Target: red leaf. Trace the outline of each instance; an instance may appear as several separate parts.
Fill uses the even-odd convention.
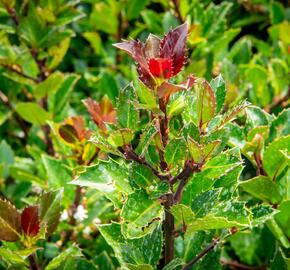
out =
[[[73,123],[73,127],[76,133],[79,140],[81,141],[86,138],[86,135],[87,133],[85,129],[84,123],[84,119],[80,116],[74,116],[76,117],[71,117],[72,123]]]
[[[185,62],[185,49],[188,31],[188,28],[187,23],[185,23],[174,29],[169,31],[168,33],[163,39],[160,44],[160,57],[163,58],[171,58],[173,61],[173,72],[172,76],[176,75],[181,69],[183,66]]]
[[[144,52],[147,59],[152,58],[157,58],[159,57],[160,47],[160,42],[161,42],[160,38],[150,33],[145,43]]]
[[[91,116],[91,117],[98,127],[104,131],[106,131],[106,127],[105,123],[115,123],[116,121],[116,112],[111,102],[107,97],[103,97],[103,98],[100,103],[98,103],[92,99],[90,98],[89,98],[83,101],[87,109]]]
[[[130,41],[124,41],[120,43],[118,43],[112,45],[128,53],[138,64],[141,68],[143,70],[148,70],[147,59],[146,61],[144,46],[140,41],[132,40]]]
[[[146,57],[145,54],[145,49],[146,45],[143,44],[139,41],[131,40],[133,41],[124,41],[120,43],[112,44],[116,47],[126,52],[137,62],[137,70],[139,75],[139,79],[146,85],[151,88],[155,87],[154,86],[154,81],[150,75]],[[149,41],[147,45],[148,52],[149,54],[150,48],[149,50],[150,45],[148,44],[152,41]]]
[[[168,58],[152,58],[148,60],[149,69],[150,71],[153,76],[158,77],[169,79],[172,75],[172,60]]]
[[[167,100],[171,94],[183,90],[187,90],[191,88],[195,82],[196,80],[194,76],[192,75],[190,75],[185,81],[180,84],[173,84],[166,82],[163,83],[158,87],[157,92],[159,98],[164,98]]]
[[[40,229],[39,215],[38,212],[38,206],[30,206],[26,208],[25,208],[22,213],[21,216],[21,226],[23,231],[26,235],[33,236],[37,235]]]

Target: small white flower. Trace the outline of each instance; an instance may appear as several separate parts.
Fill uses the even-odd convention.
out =
[[[85,235],[89,235],[91,232],[92,231],[90,227],[88,226],[86,226],[83,231],[83,232]]]
[[[95,218],[93,221],[94,224],[101,224],[101,220],[99,218]]]
[[[87,210],[82,206],[84,205],[79,205],[76,210],[75,214],[73,215],[74,219],[76,219],[78,221],[82,221],[88,217],[87,212]]]
[[[149,188],[149,191],[153,191],[154,190],[154,186],[152,184]]]
[[[67,210],[64,210],[61,215],[60,220],[63,221],[67,220],[68,218],[68,214]]]

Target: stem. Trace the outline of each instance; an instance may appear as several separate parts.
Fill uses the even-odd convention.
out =
[[[165,265],[167,265],[174,257],[174,238],[175,240],[174,233],[174,218],[170,211],[170,207],[174,204],[173,198],[173,194],[167,194],[167,199],[164,204],[165,212],[164,228],[165,248]]]
[[[168,166],[164,159],[164,149],[168,143],[168,138],[169,128],[168,130],[169,119],[167,118],[166,111],[167,102],[169,102],[164,98],[160,98],[159,101],[159,106],[160,110],[165,114],[160,116],[159,115],[159,120],[161,139],[163,147],[164,148],[159,151],[160,161],[160,166],[163,171],[168,171]]]
[[[31,80],[35,82],[39,82],[39,79],[38,78],[34,78],[18,70],[11,66],[6,65],[2,65],[2,66],[11,71],[27,79]]]
[[[124,153],[124,154],[127,160],[133,160],[138,163],[143,165],[149,168],[153,173],[155,175],[161,180],[169,180],[169,177],[165,175],[160,174],[156,168],[151,165],[151,164],[147,162],[145,158],[143,157],[138,156],[136,152],[133,149],[131,145],[127,145],[123,147]]]
[[[40,268],[36,260],[35,254],[34,253],[28,256],[28,257],[30,264],[30,270],[40,270]]]
[[[183,23],[183,19],[181,15],[181,13],[179,7],[178,0],[174,0],[172,1],[174,5],[175,11],[180,22]]]
[[[14,22],[17,27],[19,24],[19,19],[17,14],[14,8],[10,7],[7,5],[5,5],[5,7],[11,18]]]
[[[184,187],[186,184],[190,176],[195,172],[201,171],[200,170],[200,165],[198,164],[193,163],[193,161],[189,160],[188,159],[185,163],[184,170],[183,168],[182,172],[172,179],[170,182],[173,184],[178,180],[180,180],[179,184],[176,191],[174,195],[174,203],[179,202],[181,200]]]
[[[267,176],[267,174],[264,169],[261,157],[261,155],[259,154],[254,153],[254,158],[256,162],[257,166],[257,175],[262,175]]]
[[[163,223],[165,243],[164,244],[164,257],[165,265],[169,264],[174,258],[174,246],[175,234],[174,236],[175,229],[174,222],[174,218],[170,211],[171,207],[174,203],[173,193],[170,193],[165,196],[167,197],[164,203],[165,214],[165,218]],[[160,110],[165,114],[159,117],[160,125],[160,130],[163,147],[159,152],[160,160],[160,168],[164,171],[168,171],[168,166],[164,159],[164,150],[167,144],[168,144],[168,140],[169,136],[168,137],[169,130],[168,126],[169,120],[167,117],[166,112],[167,101],[162,97],[159,101],[159,106]],[[171,175],[167,180],[170,184],[170,182]]]
[[[46,124],[41,127],[45,136],[45,142],[47,146],[47,153],[52,156],[56,155],[55,154],[54,148],[52,140],[50,136],[50,129],[49,125]],[[47,111],[48,110],[47,97],[43,97],[45,98],[42,98],[41,103],[42,107]]]
[[[265,266],[255,267],[242,264],[236,261],[228,261],[230,260],[221,259],[221,264],[225,266],[229,266],[233,268],[233,269],[240,270],[266,270],[266,267]]]
[[[190,270],[192,266],[196,263],[202,258],[209,252],[219,243],[220,239],[221,238],[216,238],[218,239],[214,239],[211,244],[210,244],[205,248],[195,257],[185,265],[182,269],[183,270]]]

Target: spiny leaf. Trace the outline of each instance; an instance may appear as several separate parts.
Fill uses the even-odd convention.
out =
[[[14,206],[7,201],[0,199],[0,240],[9,241],[14,242],[18,240],[21,232],[21,217],[20,215]]]
[[[61,201],[63,190],[59,190],[61,191],[54,191],[48,192],[43,194],[40,201],[40,216],[41,224],[45,224],[48,235],[52,234],[52,233],[56,228],[58,224],[60,216],[61,206]]]
[[[244,181],[240,182],[239,186],[241,186],[245,191],[249,193],[254,197],[262,200],[265,201],[273,203],[278,203],[281,199],[278,189],[276,185],[269,177],[263,176],[260,175],[249,180]]]
[[[133,101],[137,101],[137,98],[135,89],[132,83],[128,85],[122,90],[121,90],[117,104],[117,110],[118,122],[122,128],[126,128],[134,130],[136,130],[138,126],[139,116],[139,111],[134,108]]]
[[[136,191],[128,196],[128,198],[123,208],[121,213],[121,217],[127,222],[133,223],[138,226],[142,227],[143,226],[147,226],[149,222],[150,222],[155,218],[160,216],[161,210],[162,208],[158,200],[150,199],[148,195],[145,191],[141,189]]]

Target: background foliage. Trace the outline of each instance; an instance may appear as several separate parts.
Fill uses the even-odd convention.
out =
[[[122,172],[118,163],[114,169],[105,167],[99,171],[100,183],[87,190],[69,183],[81,174],[77,181],[87,180],[89,171],[84,172],[84,166],[95,164],[98,153],[97,147],[87,141],[89,133],[97,129],[90,117],[82,100],[89,97],[102,102],[100,115],[106,120],[114,120],[110,100],[114,106],[134,97],[126,87],[118,98],[121,90],[132,81],[137,85],[137,72],[132,60],[122,52],[115,49],[112,44],[128,38],[145,40],[149,33],[160,35],[186,21],[189,23],[190,33],[188,39],[187,63],[178,79],[192,73],[209,81],[213,78],[212,87],[224,87],[223,79],[227,89],[223,110],[227,111],[239,104],[245,98],[254,105],[250,107],[228,126],[230,133],[227,144],[241,149],[242,157],[234,153],[228,154],[242,163],[232,172],[240,175],[239,196],[250,208],[263,203],[276,209],[275,217],[252,229],[237,233],[226,239],[221,247],[208,255],[195,269],[207,269],[209,261],[212,269],[289,269],[289,204],[289,110],[289,106],[290,14],[287,1],[268,1],[264,0],[242,1],[163,1],[143,0],[119,1],[115,0],[99,1],[31,0],[23,1],[1,0],[0,13],[0,183],[1,197],[10,201],[19,211],[10,205],[9,210],[20,220],[20,211],[30,205],[39,205],[41,222],[39,230],[43,232],[35,236],[30,226],[22,225],[26,238],[19,242],[0,242],[0,269],[24,269],[33,263],[29,255],[37,250],[36,261],[41,269],[115,269],[121,264],[117,254],[125,247],[142,245],[137,240],[124,240],[119,224],[96,226],[120,220],[120,202],[110,190],[106,194],[106,183],[101,181],[111,173],[113,177],[121,177]],[[198,224],[191,223],[188,215],[189,224],[194,232],[187,240],[190,252],[179,245],[181,236],[177,238],[176,252],[187,262],[201,251],[193,246],[205,247],[212,240],[213,230],[199,231]],[[143,101],[150,108],[154,102],[145,90],[136,87],[137,94],[142,92]],[[185,192],[182,203],[186,204],[197,187],[190,185]],[[177,95],[170,114],[180,114],[177,104],[183,104]],[[123,207],[121,217],[131,222],[135,217]],[[179,156],[172,160],[172,153],[168,150],[167,162],[178,167]],[[148,241],[158,241],[158,226],[149,235]],[[0,225],[3,224],[5,203],[0,200]],[[60,224],[44,229],[44,224],[55,224],[62,210]],[[109,237],[111,229],[120,235],[117,240]],[[159,207],[150,206],[154,215],[150,218],[158,216]],[[145,203],[147,194],[141,192],[131,197],[144,198]],[[148,262],[154,265],[160,259],[153,256]],[[175,141],[171,147],[182,149],[180,142]],[[137,120],[131,122],[129,128],[136,129]],[[122,189],[131,189],[124,183],[120,183]],[[205,173],[200,178],[215,178]],[[127,233],[138,233],[131,228],[127,228]],[[140,220],[135,225],[143,226],[145,221]],[[175,218],[179,217],[180,209],[176,209]],[[208,213],[200,214],[200,218],[208,217]],[[119,106],[118,113],[122,114],[123,106]],[[148,184],[140,182],[142,188]],[[216,188],[223,184],[216,182]],[[262,160],[257,158],[262,153]],[[95,121],[99,127],[101,122]]]

